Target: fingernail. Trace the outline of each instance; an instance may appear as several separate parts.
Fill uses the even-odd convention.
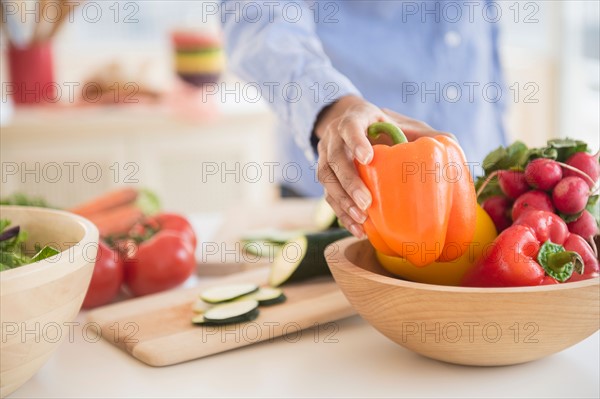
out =
[[[356,157],[359,162],[364,165],[366,165],[370,163],[372,159],[373,155],[372,150],[368,150],[363,147],[358,147],[356,150]]]
[[[357,225],[356,224],[352,224],[349,228],[350,232],[357,238],[363,238],[364,234],[361,228]]]
[[[357,222],[361,224],[366,220],[366,215],[357,208],[353,206],[349,208],[349,213],[352,218]]]
[[[356,190],[353,195],[354,200],[361,210],[365,211],[370,205],[371,203],[371,199],[370,194],[368,194],[361,190]]]

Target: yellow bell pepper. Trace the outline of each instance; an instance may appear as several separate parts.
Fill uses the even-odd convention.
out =
[[[376,251],[376,256],[381,265],[388,271],[404,279],[422,283],[442,285],[459,286],[464,274],[473,267],[482,254],[496,237],[497,233],[493,222],[487,213],[478,205],[477,205],[475,234],[473,240],[464,254],[456,260],[445,262],[435,262],[423,267],[417,267],[404,258],[385,255],[382,252]]]

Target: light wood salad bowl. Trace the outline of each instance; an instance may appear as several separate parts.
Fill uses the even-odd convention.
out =
[[[69,324],[76,317],[85,296],[92,274],[96,255],[98,239],[98,231],[92,223],[78,216],[66,212],[39,208],[7,206],[0,208],[0,218],[9,220],[28,234],[26,249],[33,248],[34,243],[53,246],[63,251],[52,257],[31,264],[0,272],[0,322],[2,338],[0,342],[0,396],[4,397],[14,391],[29,379],[40,368],[62,341],[67,339],[69,332]]]
[[[541,358],[560,351],[581,341],[598,330],[600,321],[600,283],[598,278],[560,285],[513,288],[473,288],[441,286],[410,282],[394,277],[379,265],[372,246],[367,240],[348,238],[335,243],[334,251],[326,251],[327,262],[338,285],[357,312],[377,330],[398,344],[422,355],[446,362],[467,365],[490,366],[518,364]]]

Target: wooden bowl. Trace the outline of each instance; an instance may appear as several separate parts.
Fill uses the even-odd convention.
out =
[[[98,240],[98,230],[92,223],[76,215],[61,211],[38,208],[9,206],[2,206],[0,210],[0,218],[9,219],[13,225],[19,225],[28,235],[25,250],[33,249],[35,243],[52,245],[60,249],[61,253],[41,261],[13,269],[0,272],[0,322],[2,338],[0,345],[0,396],[4,397],[14,391],[29,379],[45,362],[63,339],[70,335],[69,324],[76,317],[85,296],[91,277],[96,255]]]
[[[558,352],[579,342],[598,330],[600,321],[600,278],[558,285],[514,288],[474,288],[441,286],[410,282],[396,278],[382,268],[377,261],[373,248],[367,240],[348,238],[336,243],[336,251],[326,251],[328,264],[338,285],[357,312],[376,329],[399,345],[430,358],[456,364],[486,366],[509,365],[527,362]]]

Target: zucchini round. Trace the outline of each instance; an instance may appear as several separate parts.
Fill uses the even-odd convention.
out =
[[[258,301],[251,299],[247,299],[219,305],[215,306],[207,311],[203,315],[203,324],[218,324],[220,325],[237,323],[249,321],[256,319],[259,313],[258,306]]]
[[[247,299],[252,299],[257,300],[260,306],[269,306],[285,302],[287,298],[281,289],[270,287],[262,287],[257,291],[247,295],[242,298]]]
[[[206,290],[200,294],[200,299],[210,304],[216,304],[231,301],[256,291],[260,288],[254,284],[247,283],[245,284],[235,284],[220,286],[216,286]]]

